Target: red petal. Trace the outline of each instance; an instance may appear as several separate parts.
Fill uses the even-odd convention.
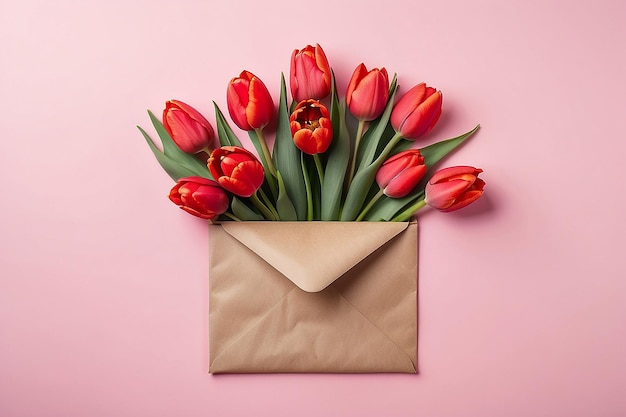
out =
[[[441,169],[434,174],[429,181],[429,183],[435,184],[449,179],[458,177],[462,175],[470,174],[476,177],[479,173],[483,172],[482,170],[471,166],[454,166]]]
[[[310,155],[313,155],[317,153],[316,147],[312,138],[313,132],[307,129],[301,129],[294,134],[293,137],[295,145],[303,152]]]
[[[312,135],[315,146],[316,152],[314,153],[324,153],[329,147],[331,143],[332,139],[332,134],[330,130],[326,128],[318,128],[313,131],[313,135]]]
[[[471,190],[463,194],[460,198],[455,201],[455,203],[446,209],[441,211],[448,212],[458,210],[470,204],[475,201],[482,196],[484,191],[482,189],[478,190]]]
[[[426,203],[432,207],[440,210],[449,208],[459,196],[471,187],[472,183],[461,179],[447,181],[434,184],[429,182],[426,187],[426,197],[425,199]]]
[[[246,117],[249,126],[255,129],[259,129],[267,125],[270,121],[273,115],[274,110],[273,101],[264,83],[259,78],[253,77],[250,83],[250,87],[248,91],[248,105],[246,109]]]
[[[391,181],[384,191],[385,195],[394,198],[400,198],[409,194],[417,185],[423,177],[426,171],[426,165],[419,165],[410,167],[404,170],[395,178]]]
[[[356,90],[361,81],[367,74],[367,70],[364,64],[362,63],[357,66],[357,67],[353,73],[349,82],[346,92],[346,103],[349,108],[351,103],[353,94]]]
[[[249,81],[235,78],[229,83],[227,91],[227,104],[229,113],[234,123],[242,130],[252,130],[252,127],[248,123],[246,111],[249,99],[248,96]]]

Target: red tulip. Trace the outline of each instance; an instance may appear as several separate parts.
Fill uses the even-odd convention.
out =
[[[431,87],[427,87],[425,82],[417,85],[407,92],[395,105],[392,111],[391,118],[391,123],[393,127],[403,138],[413,140],[418,138],[431,130],[438,120],[441,114],[442,100],[442,93]]]
[[[370,121],[375,119],[382,114],[388,100],[389,84],[388,75],[385,68],[379,69],[375,68],[368,72],[364,64],[362,63],[355,69],[348,86],[346,96],[346,103],[351,113],[359,120]]]
[[[163,124],[172,139],[181,150],[187,153],[194,154],[208,148],[212,148],[215,137],[214,130],[208,121],[196,110],[192,107],[178,100],[168,100],[163,113]]]
[[[236,125],[243,130],[249,131],[263,128],[271,121],[274,114],[274,104],[271,96],[267,88],[263,82],[253,74],[244,70],[239,77],[234,78],[229,82],[227,90],[227,103],[229,114]]]
[[[229,199],[225,191],[221,188],[217,182],[201,177],[186,177],[178,180],[177,184],[172,188],[169,195],[169,199],[185,211],[195,216],[206,219],[211,219],[216,217],[223,213],[228,209],[229,203]]]
[[[293,99],[298,102],[308,99],[322,99],[330,94],[331,84],[331,71],[329,63],[325,54],[320,45],[316,44],[315,47],[308,45],[300,51],[294,50],[291,57],[290,76],[290,87]]]
[[[384,194],[392,198],[400,198],[409,194],[417,185],[423,177],[427,169],[424,163],[424,158],[418,149],[409,149],[393,156],[386,160],[376,173],[376,180],[380,188],[384,190]]]
[[[426,185],[425,192],[425,202],[430,206],[441,211],[447,212],[457,210],[466,206],[479,198],[483,193],[485,182],[477,176],[483,170],[468,166],[458,166],[443,169],[435,173]]]
[[[249,197],[261,186],[264,180],[264,170],[262,165],[256,157],[250,152],[240,147],[232,146],[224,146],[214,150],[211,154],[207,164],[212,175],[223,188],[238,196]]]
[[[298,148],[307,154],[312,155],[325,152],[331,144],[332,138],[332,123],[330,119],[329,112],[327,108],[317,100],[310,99],[302,101],[298,104],[290,117],[290,126],[294,142]]]

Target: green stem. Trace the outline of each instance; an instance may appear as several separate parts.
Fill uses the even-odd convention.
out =
[[[229,212],[224,212],[223,215],[231,219],[232,220],[239,222],[243,221],[237,217],[233,214]]]
[[[381,188],[377,193],[370,201],[356,219],[356,221],[361,221],[369,211],[374,205],[384,194],[384,190]]]
[[[304,158],[304,153],[301,152],[301,166],[304,180],[307,200],[307,221],[312,221],[314,216],[314,211],[313,206],[311,185]]]
[[[279,216],[277,211],[271,201],[262,189],[257,190],[259,191],[263,200],[265,204],[272,213],[276,219],[276,220],[280,220],[280,216]]]
[[[273,214],[259,199],[256,193],[254,193],[250,198],[252,202],[263,214],[268,220],[276,220],[276,219]]]
[[[425,198],[422,198],[412,205],[391,219],[391,221],[400,222],[407,221],[418,211],[426,205]]]
[[[350,167],[350,170],[347,183],[348,187],[352,181],[356,167],[357,156],[365,125],[365,120],[359,120],[355,140],[355,144],[354,151]]]
[[[320,181],[320,185],[323,186],[324,180],[324,170],[320,159],[319,154],[314,154],[313,156],[317,170],[319,177]]]
[[[256,137],[258,140],[258,144],[261,149],[261,158],[263,165],[267,183],[273,196],[276,198],[278,197],[278,192],[276,176],[277,176],[275,167],[262,129],[260,127],[259,129],[255,129]]]
[[[388,157],[388,155],[398,143],[402,138],[401,134],[397,132],[396,132],[394,136],[392,137],[383,150],[379,156],[372,164],[373,165],[378,167]]]
[[[254,130],[257,133],[264,157],[268,166],[269,172],[276,178],[276,169],[273,163],[272,157],[263,132],[262,127]]]

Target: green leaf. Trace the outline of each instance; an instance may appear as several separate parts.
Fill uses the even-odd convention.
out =
[[[347,194],[345,204],[341,216],[341,221],[354,221],[357,217],[373,183],[376,173],[378,169],[378,165],[372,164],[358,171],[353,179]]]
[[[240,141],[231,128],[217,104],[213,102],[215,110],[216,118],[216,122],[218,138],[221,146],[234,146],[243,147]]]
[[[194,155],[188,154],[179,149],[159,119],[149,110],[148,112],[153,125],[162,143],[163,149],[163,154],[170,159],[175,161],[180,165],[188,169],[189,171],[194,172],[194,175],[206,178],[212,178],[207,166]]]
[[[389,98],[385,109],[380,117],[371,123],[368,129],[362,138],[359,153],[357,156],[357,172],[362,169],[368,166],[373,162],[377,155],[384,146],[386,142],[383,138],[390,139],[393,135],[393,128],[390,127],[389,121],[394,104],[395,96],[397,89],[396,75],[394,75],[389,90]]]
[[[423,190],[417,192],[415,191],[405,197],[396,199],[387,197],[380,200],[365,217],[365,220],[371,221],[375,220],[382,221],[389,221],[405,208],[412,204],[423,196]]]
[[[182,165],[177,161],[167,156],[159,149],[156,146],[149,136],[141,127],[137,126],[144,137],[154,155],[161,166],[174,181],[178,181],[178,179],[191,176],[198,176],[199,174]],[[209,173],[207,178],[211,178]]]
[[[478,125],[471,130],[454,138],[438,142],[423,148],[420,148],[420,152],[424,158],[426,166],[432,171],[433,166],[476,132],[481,127]],[[425,175],[428,176],[429,172]]]
[[[297,215],[294,207],[286,192],[285,185],[280,171],[277,171],[277,175],[279,194],[276,203],[276,209],[282,221],[297,221]]]
[[[231,209],[234,215],[243,221],[258,221],[265,220],[263,216],[257,213],[236,197],[233,197],[231,204]]]
[[[327,152],[327,162],[325,170],[325,178],[321,193],[321,220],[328,221],[338,220],[340,211],[343,192],[343,186],[349,163],[351,150],[350,138],[346,124],[345,117],[346,111],[345,106],[339,103],[337,96],[334,73],[332,77],[331,117],[333,129],[333,141],[330,148]]]
[[[296,211],[298,220],[307,220],[307,196],[305,182],[303,174],[303,169],[301,165],[300,150],[294,145],[289,122],[289,116],[284,75],[281,75],[281,90],[278,111],[276,134],[276,138],[274,143],[273,156],[276,168],[282,174],[287,193]]]

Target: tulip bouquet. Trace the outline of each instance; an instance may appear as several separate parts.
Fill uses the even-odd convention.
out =
[[[216,128],[192,106],[177,100],[167,101],[161,121],[149,111],[150,118],[163,146],[158,147],[143,129],[139,128],[161,166],[176,182],[169,195],[170,200],[188,213],[214,221],[230,220],[239,221],[275,220],[288,221],[407,221],[426,205],[442,211],[453,211],[468,205],[482,195],[485,182],[478,176],[481,170],[470,166],[456,166],[432,172],[433,166],[475,132],[478,126],[459,136],[418,148],[415,144],[436,125],[442,110],[442,92],[423,83],[417,84],[396,100],[397,76],[390,79],[385,68],[368,70],[364,64],[357,65],[343,96],[339,92],[328,60],[321,46],[308,46],[292,53],[289,75],[291,102],[288,97],[285,78],[281,75],[281,87],[277,109],[270,93],[260,78],[246,70],[227,84],[227,108],[232,122],[240,129],[247,132],[256,152],[245,149],[219,107],[214,103]],[[268,140],[269,132],[274,136],[271,152]]]

